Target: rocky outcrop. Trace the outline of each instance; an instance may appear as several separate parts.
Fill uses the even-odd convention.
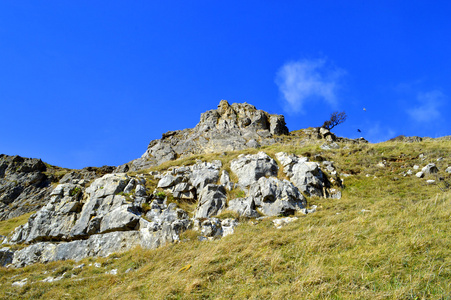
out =
[[[37,159],[24,158],[19,156],[9,156],[1,154],[0,157],[0,220],[4,220],[22,215],[29,212],[37,210],[45,204],[45,198],[49,196],[51,189],[51,185],[52,179],[45,174],[47,167],[41,160]]]
[[[263,214],[268,216],[291,215],[306,207],[306,199],[292,183],[286,180],[281,180],[274,177],[261,177],[258,181],[251,185],[249,189],[249,194],[256,206]]]
[[[250,147],[257,148],[264,145],[268,145],[278,141],[278,136],[289,134],[287,129],[283,115],[271,115],[261,110],[257,110],[254,106],[246,103],[235,103],[230,105],[226,100],[222,100],[217,109],[208,111],[202,114],[199,122],[195,128],[176,131],[171,131],[163,134],[161,139],[157,140],[151,141],[146,151],[142,157],[118,168],[116,172],[124,172],[130,170],[137,170],[160,164],[167,161],[194,154],[223,152],[224,151],[242,150]]]
[[[238,183],[242,188],[246,188],[264,176],[277,176],[278,171],[278,167],[276,162],[264,152],[260,152],[255,155],[241,155],[236,159],[231,162],[230,169],[239,177]]]
[[[99,168],[93,167],[89,167],[79,170],[70,170],[52,166],[45,164],[39,159],[25,158],[18,156],[9,156],[2,154],[0,156],[0,220],[4,220],[22,215],[23,214],[39,210],[42,207],[49,201],[53,188],[52,184],[61,183],[65,183],[78,184],[83,186],[87,185],[91,181],[107,173],[111,173],[115,168],[106,166]]]
[[[143,178],[129,176],[125,174],[109,174],[97,179],[88,188],[70,183],[59,184],[52,192],[50,201],[40,210],[31,216],[26,224],[17,228],[11,238],[10,243],[23,243],[31,245],[14,253],[13,266],[20,267],[33,263],[69,259],[79,259],[90,256],[106,256],[114,252],[127,250],[138,245],[147,248],[154,248],[166,243],[176,241],[180,233],[190,227],[191,223],[186,212],[175,208],[175,204],[167,206],[165,202],[147,195],[144,185]],[[145,213],[143,204],[150,205],[150,210]]]
[[[327,179],[323,173],[318,163],[314,162],[309,162],[307,157],[299,157],[295,155],[290,155],[281,152],[276,154],[277,159],[280,161],[283,167],[283,171],[290,179],[299,190],[309,196],[315,196],[320,197],[325,196],[325,191]]]

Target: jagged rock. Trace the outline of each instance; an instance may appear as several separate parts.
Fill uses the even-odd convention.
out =
[[[234,219],[229,218],[222,220],[221,224],[222,228],[222,235],[225,236],[229,235],[234,233],[235,229],[238,224],[238,222]]]
[[[50,201],[40,210],[29,218],[26,224],[17,228],[14,232],[10,242],[15,243],[30,243],[47,240],[62,240],[68,238],[72,227],[77,217],[76,215],[80,210],[82,206],[80,202],[82,195],[82,187],[68,183],[59,185],[52,191]]]
[[[244,198],[240,198],[234,199],[229,201],[227,210],[229,210],[237,213],[241,216],[251,218],[255,218],[260,216],[256,209],[255,203],[253,197],[248,197]]]
[[[100,233],[104,233],[114,231],[123,231],[130,230],[134,230],[139,221],[139,217],[135,211],[133,214],[133,205],[121,205],[104,215],[100,223]]]
[[[222,237],[223,233],[222,224],[220,220],[216,218],[212,218],[206,220],[201,223],[201,235],[208,238]]]
[[[274,177],[267,178],[262,176],[258,181],[251,185],[249,189],[249,194],[254,200],[256,205],[264,215],[270,216],[289,215],[304,208],[306,204],[306,199],[292,183],[286,180],[280,180]]]
[[[210,153],[225,151],[241,150],[250,147],[257,147],[274,143],[278,135],[288,134],[288,128],[286,127],[283,115],[271,115],[263,111],[257,109],[252,105],[245,103],[235,103],[231,105],[223,99],[216,110],[211,110],[201,114],[200,121],[195,128],[168,132],[162,135],[162,139],[151,141],[147,150],[142,157],[126,164],[131,171],[147,168],[152,165],[158,165],[166,161],[193,154]],[[125,166],[119,166],[116,172],[125,171]]]
[[[225,170],[223,170],[221,174],[220,180],[220,184],[224,186],[226,189],[230,191],[230,190],[234,189],[236,184],[235,184],[232,182],[231,181],[229,173]]]
[[[193,200],[197,198],[197,194],[208,184],[215,183],[219,180],[219,171],[222,165],[221,161],[216,160],[212,162],[202,162],[200,161],[194,165],[186,167],[185,166],[174,168],[162,175],[158,183],[157,187],[162,188],[166,191],[171,193],[175,198],[184,199],[189,199]]]
[[[431,163],[427,164],[424,168],[423,166],[422,171],[425,175],[430,174],[437,173],[439,171],[435,164],[434,163]]]
[[[9,249],[11,248],[5,247],[1,249],[0,250],[0,266],[3,267],[12,263],[14,253],[15,252]]]
[[[445,172],[447,173],[451,173],[451,166],[450,166],[446,168]]]
[[[37,159],[24,158],[19,156],[11,156],[0,154],[0,221],[19,216],[26,213],[37,210],[46,203],[45,197],[48,197],[52,188],[51,184],[54,179],[46,175],[47,167],[41,160]]]
[[[424,177],[424,173],[421,171],[419,172],[418,172],[414,175],[419,178],[423,178]]]
[[[327,179],[322,172],[318,163],[314,162],[308,162],[307,158],[303,157],[298,157],[294,155],[289,155],[280,151],[276,156],[283,166],[283,171],[300,191],[310,196],[319,196],[317,197],[325,196],[324,191],[327,186]]]
[[[221,211],[225,206],[227,197],[225,188],[221,185],[209,184],[203,188],[200,194],[199,199],[198,205],[195,212],[195,218],[208,218],[212,216],[216,215],[221,212]]]
[[[264,152],[260,152],[255,155],[241,155],[236,159],[231,162],[230,167],[233,172],[238,176],[238,183],[242,188],[246,188],[264,176],[276,176],[278,171],[278,167],[276,162]]]

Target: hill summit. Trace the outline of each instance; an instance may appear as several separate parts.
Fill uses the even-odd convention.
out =
[[[277,136],[289,134],[283,115],[270,114],[261,110],[257,110],[255,106],[247,103],[234,103],[230,105],[226,100],[221,100],[217,109],[211,110],[201,114],[200,121],[194,128],[167,132],[163,134],[161,139],[154,140],[150,142],[146,151],[142,157],[122,166],[119,171],[133,171],[155,166],[167,161],[189,156],[195,154],[212,153],[228,151],[242,150],[248,148],[256,148],[261,146],[273,144],[281,140]]]

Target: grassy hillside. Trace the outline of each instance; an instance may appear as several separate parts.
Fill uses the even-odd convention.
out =
[[[270,218],[260,221],[242,219],[234,234],[211,242],[198,242],[195,233],[190,231],[184,234],[184,242],[173,244],[154,250],[137,249],[105,258],[92,258],[77,262],[69,261],[30,266],[22,269],[0,269],[0,298],[11,299],[25,298],[72,299],[306,299],[451,299],[451,194],[445,182],[451,182],[450,174],[443,172],[451,163],[451,142],[444,140],[431,140],[418,143],[386,143],[363,145],[350,145],[348,149],[325,151],[314,145],[302,147],[276,145],[262,149],[270,155],[282,150],[288,152],[310,156],[311,160],[332,160],[344,179],[343,199],[309,199],[309,205],[318,205],[318,212],[307,215],[298,215],[299,219],[280,229],[275,229]],[[436,163],[440,174],[420,179],[411,174],[403,177],[403,173],[417,165],[421,168],[430,162]],[[225,164],[240,153],[230,153],[220,156],[197,157],[207,159],[220,158]],[[63,275],[63,280],[51,283],[39,282],[49,276],[55,277]],[[27,278],[29,283],[22,287],[14,287],[11,283]],[[183,163],[179,161],[167,163],[158,169]],[[435,179],[437,184],[427,184],[426,179]],[[117,275],[104,274],[117,268]],[[195,162],[193,158],[182,161],[186,164]],[[4,232],[4,224],[0,221],[0,232]],[[84,262],[85,268],[73,269]]]

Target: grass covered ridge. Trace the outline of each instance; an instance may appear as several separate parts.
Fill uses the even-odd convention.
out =
[[[312,147],[285,149],[280,144],[262,149],[271,156],[280,150],[300,154],[311,153],[311,158],[333,160],[339,172],[349,174],[344,180],[343,199],[309,199],[309,204],[319,206],[317,213],[303,216],[279,230],[274,228],[270,218],[258,222],[254,220],[243,221],[234,234],[212,242],[199,242],[190,230],[182,237],[190,240],[181,243],[168,245],[155,250],[138,249],[104,258],[91,258],[78,262],[69,261],[35,265],[20,269],[0,269],[0,298],[95,299],[327,299],[451,299],[451,238],[449,226],[451,219],[451,192],[440,190],[438,185],[427,185],[425,179],[450,179],[444,169],[451,164],[450,157],[451,141],[427,141],[413,144],[395,143],[384,143],[372,145],[353,145],[348,148],[322,152]],[[436,163],[440,170],[439,174],[423,179],[401,175],[416,164],[422,167],[430,162]],[[47,277],[64,274],[64,279],[53,283],[38,282]],[[34,283],[14,288],[11,283],[25,278]],[[118,275],[104,274],[111,269],[118,269]],[[82,269],[72,269],[82,263],[87,265]],[[87,266],[98,261],[102,267]],[[385,161],[385,167],[376,166],[380,161]]]

